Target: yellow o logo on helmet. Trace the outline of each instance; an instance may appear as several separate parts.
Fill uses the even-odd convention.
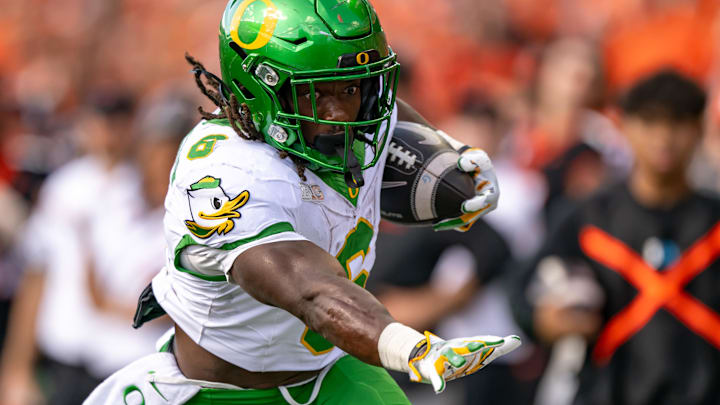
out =
[[[230,33],[232,40],[242,48],[251,50],[258,49],[266,45],[271,39],[277,24],[278,18],[278,11],[276,6],[269,0],[244,0],[238,7],[232,18]],[[241,20],[247,8],[257,1],[262,1],[266,7],[264,19],[256,38],[250,43],[246,43],[241,40],[238,35],[238,28]]]
[[[363,65],[367,64],[370,60],[370,57],[368,53],[366,52],[361,52],[356,55],[356,61],[359,65]]]

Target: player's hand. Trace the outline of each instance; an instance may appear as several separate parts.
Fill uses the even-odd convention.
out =
[[[463,213],[460,217],[442,220],[432,225],[435,231],[452,229],[463,232],[467,231],[477,220],[497,207],[500,191],[494,168],[491,161],[486,152],[478,148],[470,148],[461,153],[457,163],[459,170],[469,173],[473,176],[476,192],[474,197],[463,202],[461,209]]]
[[[514,335],[510,335],[503,338],[495,336],[478,336],[452,339],[446,341],[426,331],[425,333],[426,339],[418,344],[424,345],[424,349],[419,351],[417,355],[409,361],[410,377],[411,381],[416,382],[431,383],[436,393],[443,392],[446,382],[471,374],[481,369],[497,358],[512,351],[521,345],[519,337]]]

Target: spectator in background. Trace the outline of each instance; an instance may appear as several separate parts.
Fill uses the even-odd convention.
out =
[[[132,329],[131,325],[138,297],[144,288],[165,263],[165,238],[162,228],[164,213],[164,199],[169,183],[170,172],[181,140],[194,126],[194,104],[180,93],[166,92],[153,97],[139,113],[134,128],[136,144],[133,150],[133,162],[137,172],[134,177],[127,179],[128,185],[109,184],[90,224],[86,240],[88,264],[86,268],[87,280],[96,317],[94,324],[97,330],[93,335],[102,337],[87,342],[85,353],[87,368],[94,377],[105,378],[126,364],[151,352],[155,342],[170,325],[169,321],[161,322],[139,330]]]
[[[454,313],[466,306],[483,285],[500,273],[510,257],[507,244],[488,224],[480,219],[468,232],[435,232],[428,228],[418,227],[404,227],[383,221],[377,244],[377,257],[373,274],[367,287],[384,304],[395,319],[414,328],[433,330],[441,319]],[[391,373],[405,391],[412,403],[421,403],[424,394],[432,394],[432,404],[446,403],[454,397],[462,396],[460,385],[449,387],[444,397],[438,397],[424,387],[410,387],[406,374]],[[463,331],[476,335],[481,333],[473,328]],[[487,325],[477,325],[482,328]]]
[[[0,219],[0,343],[5,339],[7,321],[11,305],[11,299],[17,284],[20,265],[17,255],[13,250],[17,237],[28,214],[28,203],[13,185],[16,174],[7,164],[3,151],[9,134],[16,130],[12,127],[18,122],[16,109],[0,99],[0,211],[2,215]],[[3,82],[0,78],[0,90]],[[0,355],[2,350],[0,344]]]
[[[77,404],[98,384],[98,378],[89,374],[85,367],[84,357],[86,346],[94,331],[92,306],[86,286],[86,256],[85,235],[103,197],[112,184],[124,184],[120,180],[130,176],[130,168],[124,163],[131,143],[130,136],[133,101],[130,97],[114,93],[97,93],[88,104],[88,109],[79,116],[78,134],[87,151],[86,155],[67,164],[52,174],[41,188],[39,199],[23,233],[22,252],[27,263],[23,277],[15,297],[0,369],[0,399],[3,405],[32,403],[43,396],[35,380],[35,364],[39,359],[48,378],[48,402],[52,404]]]
[[[514,300],[518,320],[541,341],[552,342],[570,334],[589,339],[588,355],[582,365],[575,405],[607,404],[626,405],[664,404],[715,404],[720,395],[720,297],[717,293],[720,271],[720,200],[693,192],[686,179],[687,167],[701,138],[705,93],[691,80],[672,71],[662,71],[635,84],[622,101],[622,127],[635,155],[635,164],[627,180],[594,196],[554,226],[545,246],[534,262],[528,278],[529,289],[520,290]]]
[[[496,171],[501,180],[502,202],[496,211],[484,218],[490,230],[483,234],[469,235],[477,246],[489,244],[491,249],[498,249],[494,242],[497,237],[503,241],[504,262],[492,260],[495,277],[486,279],[480,288],[473,291],[473,295],[444,319],[436,328],[438,333],[456,333],[477,334],[480,327],[500,333],[507,330],[516,332],[521,329],[515,324],[510,308],[507,282],[519,269],[520,264],[536,253],[544,234],[542,209],[545,198],[545,184],[541,175],[534,171],[520,165],[508,153],[508,128],[510,124],[485,95],[471,91],[466,97],[460,114],[442,123],[440,127],[449,133],[458,134],[461,141],[480,146],[492,157]],[[486,402],[494,404],[528,404],[532,402],[538,379],[543,370],[545,353],[525,338],[526,344],[514,353],[499,360],[497,367],[479,378],[470,377],[465,386],[465,403],[469,405]],[[478,256],[488,256],[487,249],[478,249]]]
[[[507,236],[528,242],[531,225],[523,224],[525,231],[518,229],[505,233],[496,226],[497,222],[491,215],[477,223],[467,233],[436,233],[424,228],[403,227],[384,221],[377,242],[378,255],[373,276],[369,280],[368,287],[397,319],[416,328],[432,330],[440,334],[446,333],[483,334],[482,330],[490,330],[494,333],[516,333],[520,329],[514,325],[503,283],[505,273],[514,269],[514,246],[505,241]],[[532,350],[519,349],[520,355],[512,355],[508,361],[501,361],[495,369],[478,378],[473,378],[466,383],[451,387],[443,397],[428,397],[429,392],[421,388],[403,387],[414,404],[430,403],[435,404],[466,403],[475,404],[482,400],[493,404],[525,404],[531,401],[537,376],[542,367],[526,368],[528,357]],[[454,134],[463,142],[483,147],[498,162],[504,125],[495,110],[482,95],[471,91],[464,99],[461,114],[440,124],[441,128]],[[514,214],[520,221],[528,219],[526,213],[538,215],[531,202],[524,205],[522,201],[534,200],[526,194],[519,198],[511,192],[508,203],[515,208]],[[519,179],[517,175],[512,186],[528,185],[532,180]],[[407,385],[406,377],[395,375],[399,384]],[[515,371],[525,368],[524,376],[518,376]],[[504,196],[508,189],[503,182],[502,188]],[[522,246],[519,251],[526,252],[528,247]],[[523,193],[532,193],[532,189],[524,189]]]
[[[623,9],[623,18],[608,29],[601,41],[601,45],[609,91],[614,94],[619,94],[640,78],[659,69],[669,66],[703,83],[711,71],[713,60],[718,55],[713,55],[714,49],[719,46],[718,37],[713,31],[713,25],[717,23],[720,2],[713,0],[643,0]]]
[[[523,122],[519,122],[513,132],[513,153],[520,164],[530,169],[540,171],[545,178],[547,189],[544,211],[546,222],[551,221],[569,207],[572,203],[589,195],[601,185],[606,179],[624,171],[628,162],[624,144],[609,120],[593,109],[602,105],[602,82],[600,65],[595,49],[590,42],[577,38],[562,38],[549,45],[542,54],[530,100],[529,117]]]
[[[493,160],[496,172],[502,181],[502,202],[494,212],[484,219],[499,232],[509,245],[513,257],[517,260],[524,260],[535,254],[544,235],[544,226],[542,210],[546,197],[546,186],[544,177],[535,170],[519,163],[513,154],[512,137],[507,134],[512,121],[502,109],[495,106],[492,100],[483,93],[471,91],[466,94],[459,114],[441,123],[440,128],[449,133],[458,134],[457,138],[462,142],[479,146],[484,149]]]
[[[27,203],[13,187],[10,183],[0,178],[0,211],[3,215],[0,219],[0,342],[4,340],[6,333],[6,326],[11,305],[11,299],[17,284],[20,265],[19,259],[13,250],[17,235],[26,219],[28,210]],[[0,355],[2,350],[0,345]]]
[[[393,316],[418,329],[428,329],[436,325],[439,320],[466,304],[482,284],[499,273],[509,258],[508,246],[497,233],[482,220],[466,233],[437,233],[428,228],[404,227],[384,222],[379,238],[378,249],[377,273],[367,288],[377,291],[377,298],[386,305]]]
[[[192,107],[180,97],[168,96],[155,100],[133,127],[134,100],[123,93],[97,93],[80,117],[81,143],[87,147],[87,155],[67,164],[48,178],[25,232],[28,265],[13,310],[10,333],[0,369],[0,404],[28,404],[45,396],[50,404],[79,404],[98,383],[121,365],[147,353],[163,330],[155,328],[136,332],[130,326],[137,296],[149,279],[162,267],[164,260],[164,239],[162,231],[163,201],[176,151],[181,139],[191,125]],[[41,368],[48,378],[41,388],[36,385],[35,374],[36,345],[41,355]],[[139,173],[129,160],[132,148]]]
[[[718,193],[720,190],[720,123],[718,120],[720,117],[716,111],[708,120],[708,129],[696,156],[692,163],[690,171],[690,177],[693,185],[700,189]]]

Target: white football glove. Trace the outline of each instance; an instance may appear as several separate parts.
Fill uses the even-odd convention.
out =
[[[441,220],[432,225],[435,231],[452,229],[463,232],[468,231],[477,220],[497,207],[500,191],[495,172],[491,161],[486,152],[478,148],[469,148],[462,152],[457,163],[458,169],[464,172],[472,173],[474,179],[476,196],[463,202],[461,209],[464,214],[459,217]]]
[[[510,335],[503,338],[495,336],[478,336],[452,339],[446,341],[426,331],[425,335],[426,339],[420,342],[416,347],[425,347],[409,361],[409,370],[410,380],[414,382],[430,383],[437,394],[441,393],[445,388],[446,381],[450,381],[476,372],[497,358],[512,351],[521,345],[519,337],[515,335]]]

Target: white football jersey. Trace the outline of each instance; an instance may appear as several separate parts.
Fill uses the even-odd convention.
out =
[[[243,140],[226,123],[202,121],[186,138],[180,148],[166,200],[165,230],[167,245],[167,266],[153,279],[153,289],[159,303],[179,326],[196,342],[215,355],[247,370],[261,372],[272,371],[319,370],[342,355],[342,351],[311,330],[287,311],[258,302],[239,286],[230,282],[228,274],[236,257],[253,246],[277,241],[308,240],[337,258],[355,283],[364,286],[375,259],[375,244],[380,217],[380,191],[387,147],[375,166],[363,172],[365,184],[361,189],[349,189],[340,174],[328,176],[305,170],[306,181],[301,180],[292,161],[278,157],[278,150],[263,142]],[[367,145],[364,160],[370,162],[372,153]],[[390,124],[391,135],[396,121],[395,111]]]

